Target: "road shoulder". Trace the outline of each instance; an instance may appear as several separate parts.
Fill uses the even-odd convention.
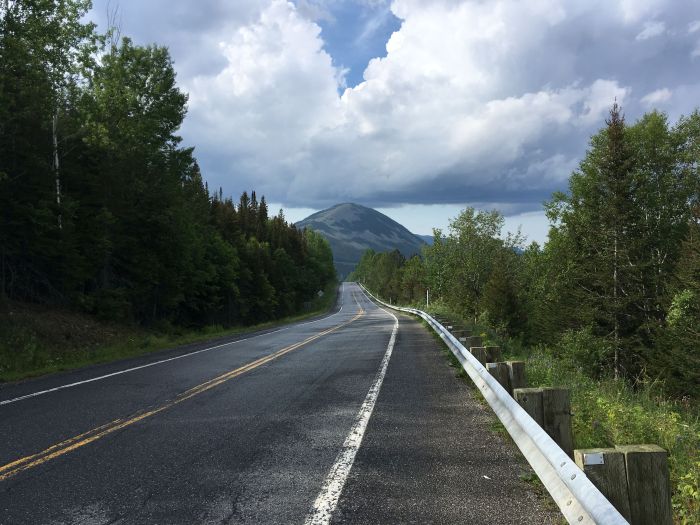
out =
[[[478,393],[465,382],[457,378],[435,338],[416,319],[401,315],[398,339],[373,416],[333,519],[333,523],[396,523],[561,524],[561,517],[550,501],[524,480],[531,476],[531,469],[507,435],[496,431],[499,422],[489,408],[477,399]]]

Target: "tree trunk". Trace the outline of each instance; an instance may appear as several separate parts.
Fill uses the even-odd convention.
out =
[[[60,170],[58,146],[57,127],[58,113],[57,110],[54,114],[52,122],[53,150],[53,168],[55,176],[56,198],[56,202],[58,210],[58,214],[57,221],[59,229],[62,229],[62,214],[60,209],[61,203],[61,191]]]
[[[6,298],[6,263],[5,259],[6,257],[4,248],[0,253],[0,301],[4,301]]]
[[[618,241],[617,232],[615,232],[614,245],[613,272],[613,304],[614,338],[614,377],[617,381],[619,377],[619,319],[618,314],[619,310],[618,303]]]

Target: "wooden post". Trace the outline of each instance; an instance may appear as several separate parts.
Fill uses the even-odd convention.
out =
[[[486,348],[478,346],[477,347],[471,346],[473,347],[469,347],[470,351],[475,358],[485,367],[488,360],[488,356],[486,352]],[[466,347],[468,344],[468,340],[465,345]],[[471,338],[466,338],[469,339]]]
[[[636,525],[673,525],[671,506],[670,483],[667,456],[667,452],[662,448],[656,445],[627,445],[615,447],[624,455],[625,461],[631,516],[631,524]]]
[[[510,385],[512,390],[519,388],[527,388],[527,383],[525,375],[525,362],[521,361],[507,361],[506,363],[508,368]]]
[[[488,362],[493,362],[493,363],[502,361],[502,355],[501,348],[497,346],[486,346],[486,350],[488,358]]]
[[[603,448],[601,449],[578,449],[574,451],[574,458],[577,465],[626,520],[631,523],[630,504],[624,454],[619,450],[612,448]]]
[[[482,347],[483,342],[481,337],[479,336],[471,336],[467,338],[467,348],[476,347]]]
[[[518,388],[513,391],[514,398],[523,409],[542,427],[544,418],[543,417],[542,388]]]
[[[569,390],[565,388],[542,388],[542,394],[543,416],[544,423],[543,428],[568,455],[573,458],[573,437],[571,421],[571,412]]]
[[[514,398],[528,413],[552,438],[564,452],[573,458],[573,436],[571,426],[571,418],[569,393],[568,389],[558,388],[519,388],[514,390]]]
[[[506,363],[500,362],[489,362],[485,365],[488,371],[510,395],[512,395],[512,391],[509,380],[508,367]]]

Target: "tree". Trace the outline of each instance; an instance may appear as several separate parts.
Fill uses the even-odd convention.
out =
[[[614,103],[605,130],[592,138],[591,146],[579,168],[570,178],[568,195],[556,193],[548,208],[550,219],[561,225],[570,242],[569,247],[574,269],[572,275],[574,292],[582,302],[585,309],[581,316],[582,321],[592,317],[600,335],[612,338],[613,364],[616,377],[634,361],[633,355],[620,356],[623,348],[630,351],[635,330],[639,325],[638,314],[633,304],[635,300],[633,283],[638,262],[634,256],[638,253],[639,211],[634,205],[635,171],[633,152],[626,134],[624,118],[618,105]]]
[[[566,268],[567,284],[561,291],[569,297],[562,302],[579,306],[570,314],[576,328],[592,327],[594,335],[609,338],[612,351],[611,361],[617,378],[622,375],[633,376],[654,371],[656,333],[663,326],[665,314],[671,299],[669,292],[674,268],[678,262],[681,241],[687,230],[690,192],[687,163],[679,162],[692,141],[682,139],[679,130],[669,130],[665,116],[652,111],[632,126],[626,126],[619,107],[616,103],[611,110],[606,128],[592,138],[590,147],[578,170],[570,177],[569,194],[556,194],[548,206],[549,217],[554,223],[553,231],[562,268]]]

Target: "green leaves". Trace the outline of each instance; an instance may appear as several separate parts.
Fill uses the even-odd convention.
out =
[[[243,196],[237,208],[230,199],[211,198],[190,148],[181,148],[177,133],[186,113],[187,95],[178,88],[172,62],[166,47],[135,45],[127,38],[115,43],[113,33],[98,36],[93,25],[81,21],[90,4],[88,0],[27,0],[5,3],[0,9],[0,271],[0,293],[14,299],[68,304],[104,317],[146,323],[176,322],[187,325],[251,323],[293,313],[335,278],[330,247],[319,235],[298,231],[281,216],[269,219],[265,199]],[[56,201],[57,181],[62,189],[60,206]]]

